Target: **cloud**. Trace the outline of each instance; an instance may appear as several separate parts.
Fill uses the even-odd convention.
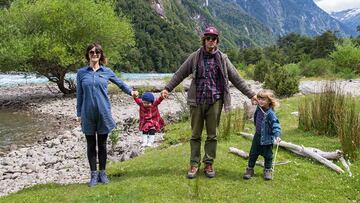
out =
[[[347,9],[356,8],[360,8],[360,1],[358,0],[314,0],[314,1],[319,7],[328,12],[335,11],[339,11]]]

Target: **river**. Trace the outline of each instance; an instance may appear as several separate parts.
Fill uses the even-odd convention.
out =
[[[27,73],[19,74],[8,74],[0,73],[0,88],[3,87],[9,87],[21,85],[38,84],[44,84],[48,83],[48,79],[46,77],[34,74],[25,74]],[[142,80],[159,79],[167,77],[170,77],[174,74],[170,73],[121,73],[121,78],[124,80]],[[77,74],[73,73],[68,73],[67,75],[66,73],[66,78],[75,79]]]

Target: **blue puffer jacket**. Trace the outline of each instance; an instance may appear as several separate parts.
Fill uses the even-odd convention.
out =
[[[273,109],[271,108],[269,108],[266,112],[263,119],[261,127],[261,135],[260,144],[263,145],[269,145],[274,143],[275,138],[280,136],[281,134],[281,127],[278,119]],[[257,108],[254,115],[254,123],[256,127],[256,119],[257,113],[263,113],[259,107],[257,107]]]

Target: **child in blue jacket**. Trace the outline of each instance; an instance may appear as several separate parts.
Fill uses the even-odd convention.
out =
[[[248,166],[245,173],[243,177],[245,179],[250,179],[254,174],[254,167],[257,159],[259,155],[263,156],[265,160],[264,179],[267,180],[272,180],[272,163],[273,155],[272,151],[274,140],[278,143],[281,141],[280,137],[281,131],[281,127],[278,119],[274,111],[274,108],[279,105],[279,104],[272,90],[265,89],[260,91],[257,95],[258,101],[258,106],[254,114],[254,123],[256,128],[256,132],[253,139],[249,156]]]

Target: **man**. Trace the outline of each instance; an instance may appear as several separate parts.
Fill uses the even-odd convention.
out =
[[[170,92],[187,77],[192,73],[192,79],[188,93],[187,102],[190,106],[190,110],[192,134],[190,142],[191,151],[190,160],[190,165],[187,176],[190,179],[195,177],[198,171],[200,164],[201,134],[204,126],[204,120],[206,125],[207,137],[205,143],[205,153],[202,161],[205,163],[204,171],[205,175],[210,178],[215,177],[215,171],[213,165],[214,160],[216,156],[217,139],[216,130],[219,124],[222,107],[224,106],[225,111],[230,110],[230,101],[229,80],[239,90],[254,102],[257,100],[256,95],[247,85],[245,81],[241,78],[227,56],[218,49],[219,39],[219,31],[214,27],[209,27],[204,30],[202,41],[202,47],[192,53],[176,72],[161,93],[163,97],[167,97]]]

